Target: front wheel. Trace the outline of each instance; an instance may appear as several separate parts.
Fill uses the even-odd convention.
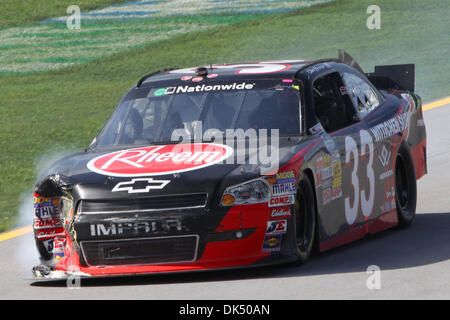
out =
[[[414,219],[416,210],[417,194],[417,187],[416,178],[413,160],[408,148],[405,144],[402,144],[399,150],[396,161],[395,168],[396,198],[398,222],[400,228],[408,227]]]
[[[298,259],[298,264],[305,262],[309,257],[313,249],[316,226],[316,216],[315,214],[316,210],[313,186],[309,178],[305,175],[301,180],[298,185],[296,197],[295,214],[294,216],[295,220],[295,226],[296,240]]]

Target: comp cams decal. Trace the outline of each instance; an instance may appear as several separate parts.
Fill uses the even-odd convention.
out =
[[[121,177],[132,177],[155,176],[185,172],[199,169],[214,165],[223,161],[233,154],[233,150],[230,146],[210,143],[199,143],[197,144],[184,144],[153,146],[119,151],[97,157],[88,162],[87,168],[92,171],[103,175]]]
[[[295,203],[295,196],[291,194],[292,195],[288,195],[271,197],[269,200],[268,206],[271,207],[275,207],[282,206],[291,205]]]

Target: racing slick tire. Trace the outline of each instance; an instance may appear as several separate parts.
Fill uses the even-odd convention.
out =
[[[399,228],[405,228],[409,226],[415,218],[417,198],[417,187],[414,163],[409,149],[405,143],[402,143],[399,149],[396,160],[395,167],[396,200],[398,223]]]
[[[314,189],[309,177],[305,174],[299,182],[297,189],[294,217],[296,240],[296,244],[298,259],[296,263],[298,265],[302,264],[308,260],[313,250],[316,237],[316,206],[314,194]]]

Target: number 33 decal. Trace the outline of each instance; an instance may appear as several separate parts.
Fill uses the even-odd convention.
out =
[[[361,191],[360,188],[358,175],[359,163],[359,154],[357,144],[353,138],[348,135],[345,139],[345,145],[346,151],[345,162],[346,164],[350,162],[350,156],[353,155],[354,163],[351,176],[351,181],[354,192],[352,205],[350,202],[350,196],[345,198],[345,213],[348,224],[351,225],[356,221],[359,209],[359,203],[361,203],[361,207],[364,217],[370,216],[374,205],[375,193],[375,177],[373,168],[374,148],[372,137],[366,130],[360,130],[361,147],[360,156],[365,157],[368,148],[369,156],[369,160],[366,167],[367,171],[367,178],[369,182],[369,188],[367,191],[364,187]]]

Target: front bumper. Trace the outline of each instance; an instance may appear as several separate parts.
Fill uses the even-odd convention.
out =
[[[55,270],[59,275],[81,274],[85,277],[93,277],[182,272],[268,265],[293,261],[297,259],[295,244],[293,206],[270,208],[265,203],[221,208],[208,212],[198,209],[168,212],[156,212],[120,215],[104,215],[80,214],[75,220],[72,236],[67,235],[66,242],[65,256],[57,262]],[[278,221],[285,221],[287,226],[282,232],[268,232],[268,225]],[[283,216],[273,216],[274,209],[290,213]]]

